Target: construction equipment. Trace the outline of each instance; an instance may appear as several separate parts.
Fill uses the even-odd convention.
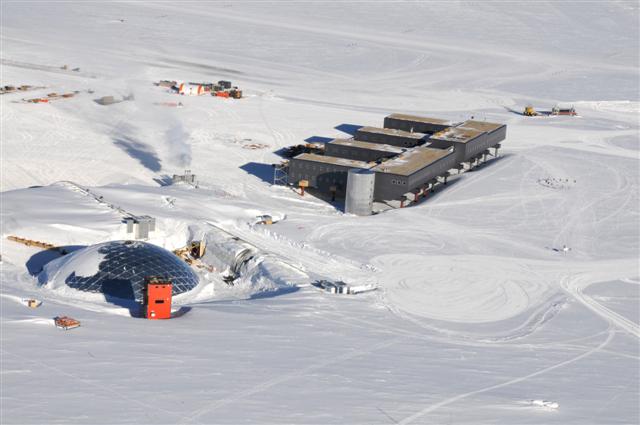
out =
[[[62,329],[67,330],[79,327],[81,322],[77,320],[67,316],[59,316],[54,318],[54,323],[56,327]]]
[[[577,116],[577,114],[575,109],[573,106],[569,107],[561,107],[557,105],[552,108],[551,115]]]
[[[524,110],[523,115],[526,116],[535,116],[539,115],[535,110],[535,108],[531,105],[527,105]]]
[[[174,250],[174,254],[183,259],[186,263],[192,264],[194,260],[201,258],[204,254],[205,250],[205,243],[200,241],[192,241],[190,244],[184,247]]]
[[[212,267],[207,265],[200,260],[204,256],[206,249],[206,244],[204,240],[200,241],[193,241],[188,245],[184,247],[177,249],[172,252],[179,257],[188,264],[199,268],[203,268],[209,271],[212,271]]]
[[[171,319],[172,286],[172,282],[170,280],[160,277],[147,277],[144,291],[143,304],[145,317],[152,320],[161,319]]]
[[[153,84],[157,85],[156,86],[169,88],[173,87],[177,85],[177,81],[169,80],[161,80],[158,82]]]

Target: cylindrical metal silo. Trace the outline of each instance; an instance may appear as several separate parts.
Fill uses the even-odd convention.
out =
[[[374,192],[375,174],[373,171],[364,169],[351,169],[348,173],[345,207],[345,212],[361,216],[372,215],[372,210],[373,196]]]

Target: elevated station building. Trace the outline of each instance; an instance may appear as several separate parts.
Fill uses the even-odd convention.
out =
[[[456,153],[456,158],[459,163],[467,162],[483,154],[487,149],[498,146],[500,141],[504,140],[506,136],[506,125],[476,121],[466,121],[458,126],[445,129],[434,134],[429,137],[429,146],[436,148],[441,148],[446,149],[454,146]]]
[[[309,188],[345,195],[349,170],[368,170],[376,175],[372,198],[377,201],[405,200],[407,195],[425,192],[440,180],[445,182],[451,169],[461,170],[467,162],[470,167],[480,159],[486,160],[490,148],[494,148],[496,157],[500,144],[506,137],[506,125],[502,124],[471,120],[460,123],[453,123],[447,120],[392,113],[383,120],[385,128],[365,127],[358,129],[353,139],[335,139],[327,143],[323,154],[304,153],[292,158],[288,165],[288,182],[295,185],[305,179]]]
[[[451,169],[456,167],[456,160],[453,149],[438,149],[427,147],[419,147],[407,151],[389,160],[383,162],[370,169],[376,173],[374,195],[374,200],[397,200],[407,193],[423,188],[438,177],[443,176]]]
[[[444,130],[454,125],[448,120],[395,113],[384,118],[384,127],[388,129],[395,129],[413,133],[413,132],[420,133],[429,134]]]
[[[354,138],[355,140],[374,143],[386,144],[399,147],[409,148],[426,143],[427,134],[404,131],[396,129],[369,127],[362,127],[356,131]]]
[[[310,187],[326,192],[332,191],[332,187],[335,187],[337,194],[344,194],[347,183],[347,174],[350,169],[370,169],[375,163],[361,161],[342,158],[332,156],[307,153],[303,153],[290,160],[288,172],[289,182],[298,182],[302,180],[308,181]]]
[[[406,149],[387,144],[366,142],[353,139],[335,139],[325,144],[325,155],[368,162],[374,162],[386,158],[394,157],[406,151]]]

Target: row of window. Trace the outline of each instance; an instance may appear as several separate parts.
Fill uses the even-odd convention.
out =
[[[365,158],[365,156],[364,152],[355,151],[349,150],[351,149],[337,148],[332,148],[333,152],[337,155],[346,155],[355,158]]]
[[[368,156],[367,153],[359,149],[354,149],[338,147],[334,147],[332,148],[331,148],[333,152],[334,153],[338,155],[346,155],[357,158],[365,158]]]
[[[308,162],[300,162],[299,164],[299,168],[304,169],[315,171],[324,172],[332,172],[339,171],[333,167],[326,165],[316,164]]]
[[[321,183],[329,183],[333,184],[342,183],[346,183],[346,176],[345,178],[335,177],[331,177],[319,176],[318,178],[318,182]]]
[[[317,176],[316,179],[318,183],[327,183],[336,184],[341,183],[346,184],[347,176],[345,172],[343,175],[323,176]],[[291,181],[303,180],[307,180],[311,181],[312,179],[311,174],[291,172],[290,175]],[[407,185],[407,181],[403,179],[391,179],[391,184],[396,185]]]
[[[316,179],[317,182],[320,183],[341,184],[339,183],[346,184],[346,174],[344,177],[340,176],[326,177],[328,176],[318,176]],[[312,179],[311,175],[301,173],[297,173],[293,172],[289,174],[291,179],[290,181],[294,181],[305,180],[311,181]]]
[[[413,140],[409,141],[404,140],[392,139],[391,140],[383,138],[377,139],[378,138],[374,138],[369,142],[378,143],[392,145],[392,146],[411,147],[415,145],[416,144]]]

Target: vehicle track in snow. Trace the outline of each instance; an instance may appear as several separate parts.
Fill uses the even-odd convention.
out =
[[[564,278],[561,283],[562,288],[569,294],[587,308],[610,323],[624,330],[634,336],[640,339],[640,325],[639,325],[617,313],[594,300],[594,298],[587,295],[583,292],[587,287],[596,282],[586,274],[581,274]]]
[[[372,261],[374,266],[381,270],[380,279],[385,281],[385,299],[388,305],[410,314],[407,318],[415,316],[429,320],[464,323],[483,323],[496,322],[518,316],[550,296],[552,291],[551,281],[531,273],[532,266],[527,260],[507,257],[468,255],[421,255],[391,254],[375,257]]]
[[[412,423],[426,415],[438,409],[469,397],[488,392],[522,382],[565,366],[569,365],[585,358],[595,353],[600,351],[612,341],[616,332],[609,328],[606,339],[602,343],[591,349],[567,360],[563,361],[529,374],[500,383],[454,396],[431,405],[397,422],[398,425],[407,425]]]
[[[517,327],[498,333],[487,334],[463,332],[440,326],[428,324],[414,316],[390,304],[386,305],[390,312],[422,329],[430,333],[425,335],[413,332],[397,330],[395,333],[407,334],[419,338],[433,340],[444,343],[467,346],[512,346],[520,340],[534,333],[557,315],[564,305],[563,297],[555,296],[534,311]],[[526,346],[546,346],[549,344],[534,344],[526,343]],[[357,318],[349,318],[353,321]]]
[[[156,405],[151,405],[129,396],[122,395],[122,391],[113,389],[103,384],[105,383],[83,378],[73,373],[66,371],[59,367],[54,366],[39,360],[30,359],[22,357],[3,349],[0,352],[4,356],[8,355],[17,358],[22,365],[25,362],[39,366],[60,375],[64,376],[91,388],[103,393],[108,393],[109,395],[129,404],[134,404],[144,409],[149,416],[157,415],[159,410],[164,415],[175,417],[179,415],[174,411],[168,410]]]
[[[214,401],[206,405],[179,421],[180,424],[192,423],[203,416],[229,404],[244,400],[255,394],[263,392],[275,386],[289,381],[293,379],[300,378],[311,372],[322,369],[337,363],[346,362],[354,358],[367,355],[379,350],[395,345],[406,337],[398,337],[391,340],[378,343],[372,346],[347,351],[342,354],[329,357],[294,371],[278,376],[250,387],[244,390]]]
[[[629,190],[631,185],[627,178],[621,174],[618,170],[602,161],[597,161],[586,159],[596,167],[606,167],[613,175],[615,179],[615,186],[613,190],[596,197],[589,197],[586,191],[581,191],[576,195],[578,199],[573,198],[564,201],[563,205],[566,207],[566,213],[563,214],[565,225],[558,231],[552,245],[558,246],[564,241],[569,241],[571,235],[579,225],[590,226],[592,234],[597,232],[595,226],[616,216],[630,202],[633,195],[633,191]],[[624,199],[621,205],[601,217],[595,217],[594,207],[618,199]],[[592,216],[590,221],[585,220],[586,213]],[[627,192],[626,196],[622,197],[625,192]]]
[[[560,347],[571,350],[584,350],[584,345],[578,345],[579,342],[593,338],[603,333],[601,332],[569,340],[532,343],[525,342],[519,343],[518,340],[532,334],[554,317],[563,305],[557,302],[558,296],[554,298],[537,310],[518,328],[504,332],[500,337],[476,335],[434,326],[425,325],[406,318],[403,312],[399,314],[391,308],[387,308],[391,313],[408,322],[413,323],[420,331],[415,331],[395,326],[391,326],[352,316],[346,318],[342,312],[328,313],[324,311],[318,314],[319,320],[336,323],[337,325],[350,327],[365,330],[373,329],[386,334],[395,336],[402,335],[416,340],[441,343],[447,345],[466,347],[510,347],[521,346],[531,349],[552,349]],[[528,332],[523,331],[525,328]]]
[[[61,67],[57,66],[44,65],[17,61],[12,60],[3,58],[0,58],[0,64],[4,66],[8,66],[20,68],[25,69],[35,70],[66,75],[71,76],[94,79],[97,78],[94,74],[89,74],[83,71],[73,71],[69,69],[62,69]]]

